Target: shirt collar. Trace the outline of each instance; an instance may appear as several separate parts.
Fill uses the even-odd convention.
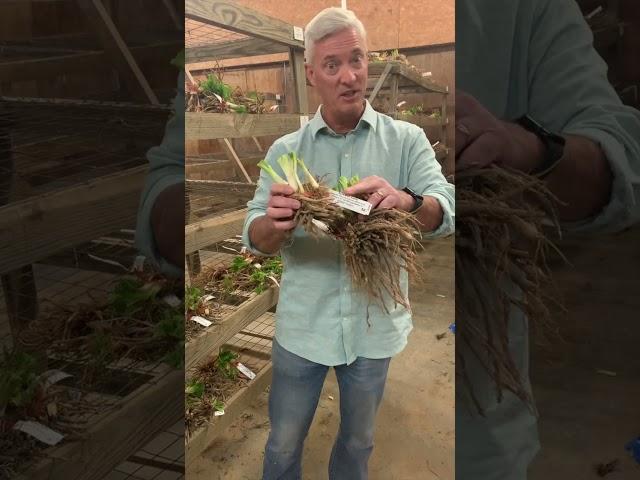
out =
[[[357,130],[364,127],[363,123],[368,124],[375,132],[377,121],[377,112],[373,109],[368,100],[365,100],[365,109],[354,130]],[[323,118],[321,112],[322,105],[320,105],[317,110],[314,116],[309,123],[312,135],[315,138],[318,132],[325,129],[332,131]]]

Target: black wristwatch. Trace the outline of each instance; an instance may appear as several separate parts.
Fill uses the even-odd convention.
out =
[[[548,176],[558,164],[564,154],[565,140],[562,136],[553,133],[549,131],[530,117],[527,114],[516,121],[522,127],[538,136],[545,146],[545,157],[542,164],[530,173],[541,178]]]
[[[406,187],[401,190],[408,194],[413,198],[415,202],[412,209],[408,212],[412,213],[416,212],[422,205],[424,200],[423,196],[419,195],[407,187]]]

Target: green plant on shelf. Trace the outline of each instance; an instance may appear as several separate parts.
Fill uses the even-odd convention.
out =
[[[187,406],[191,406],[197,403],[203,399],[205,392],[205,385],[201,380],[192,379],[187,381],[185,385],[185,401]]]
[[[222,375],[229,379],[236,379],[239,373],[234,363],[238,358],[238,354],[234,352],[227,350],[221,350],[215,362],[216,368],[220,371]]]
[[[35,358],[27,353],[22,352],[15,350],[10,350],[4,347],[2,356],[0,359],[0,416],[3,415],[7,407],[13,407],[20,408],[28,406],[33,400],[38,389],[39,382],[37,371],[37,363]]]
[[[199,288],[193,286],[185,285],[185,308],[190,312],[195,312],[198,308],[200,304],[203,295],[203,291]]]

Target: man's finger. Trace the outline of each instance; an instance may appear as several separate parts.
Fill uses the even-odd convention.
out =
[[[382,190],[378,190],[371,194],[367,200],[372,206],[372,208],[376,208],[387,196],[385,194]]]
[[[295,191],[290,185],[286,184],[283,184],[273,183],[270,190],[271,194],[271,195],[286,196],[293,194]]]
[[[456,169],[461,170],[467,168],[475,167],[482,168],[498,161],[497,153],[500,149],[496,142],[499,140],[493,135],[488,133],[480,136],[469,145],[467,147],[456,160]]]
[[[395,195],[390,195],[386,197],[377,205],[378,210],[379,209],[388,209],[393,208],[398,206],[398,197]]]
[[[285,208],[277,208],[269,207],[266,211],[267,216],[273,219],[288,219],[293,217],[294,213],[293,209]]]
[[[278,230],[285,231],[293,230],[296,226],[296,222],[292,220],[289,220],[285,221],[274,221],[273,223],[274,227]]]
[[[384,180],[379,177],[373,176],[371,177],[367,177],[356,184],[352,186],[345,189],[343,193],[347,195],[357,195],[367,193],[371,194],[377,190],[384,187],[386,183]]]
[[[290,198],[283,196],[277,195],[275,196],[271,196],[268,203],[268,207],[285,208],[296,210],[300,208],[300,203],[297,199]]]

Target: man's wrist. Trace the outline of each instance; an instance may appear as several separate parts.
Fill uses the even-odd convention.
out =
[[[414,208],[416,201],[411,195],[406,192],[402,190],[398,189],[397,191],[400,197],[401,202],[400,203],[399,208],[404,211],[411,212]]]

